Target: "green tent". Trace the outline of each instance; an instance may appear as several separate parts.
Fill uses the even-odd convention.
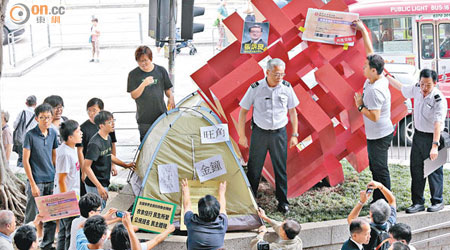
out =
[[[179,225],[182,198],[181,191],[177,193],[161,193],[159,188],[158,165],[173,164],[178,165],[178,176],[179,180],[186,178],[189,180],[198,179],[194,170],[194,163],[201,161],[220,154],[226,167],[226,174],[216,177],[210,181],[227,181],[226,206],[229,222],[228,231],[255,229],[262,224],[257,214],[257,206],[248,181],[231,141],[209,144],[202,144],[200,140],[200,128],[222,123],[216,114],[208,108],[207,104],[200,98],[199,94],[193,93],[178,103],[176,108],[161,115],[148,131],[139,148],[136,164],[136,174],[132,180],[133,190],[136,195],[152,198],[177,204],[175,216],[175,225]]]

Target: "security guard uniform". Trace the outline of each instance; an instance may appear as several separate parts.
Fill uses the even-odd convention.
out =
[[[251,138],[247,176],[251,185],[254,194],[257,194],[258,187],[264,162],[268,151],[270,155],[275,175],[276,191],[276,197],[280,205],[287,205],[287,178],[286,169],[288,138],[286,132],[286,126],[288,122],[287,114],[289,109],[295,108],[300,103],[294,92],[290,84],[286,80],[272,88],[268,86],[266,78],[260,81],[253,83],[249,88],[240,103],[241,107],[247,110],[253,105],[253,125]]]
[[[447,111],[447,101],[441,91],[435,86],[428,96],[423,97],[419,83],[415,85],[403,86],[401,90],[404,98],[414,98],[414,122],[415,130],[413,138],[413,142],[410,159],[410,168],[412,180],[411,189],[413,204],[424,205],[424,199],[423,195],[426,180],[424,177],[424,161],[429,157],[433,142],[434,122],[441,122],[441,131],[445,128],[444,124]],[[443,202],[443,168],[442,166],[428,176],[431,196],[431,201],[432,205],[438,204]]]

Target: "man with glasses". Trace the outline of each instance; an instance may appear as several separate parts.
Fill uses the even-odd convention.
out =
[[[265,51],[267,46],[266,42],[262,39],[263,31],[262,25],[254,24],[248,30],[250,38],[250,40],[246,42],[242,43],[241,52],[242,53],[260,53]]]
[[[252,187],[253,195],[257,194],[259,183],[264,162],[268,150],[270,155],[275,175],[276,191],[276,197],[278,201],[278,210],[283,213],[287,213],[289,209],[287,197],[287,176],[286,172],[287,150],[288,137],[286,133],[286,126],[288,122],[287,113],[289,115],[292,126],[292,133],[289,137],[289,145],[292,147],[298,144],[298,120],[295,107],[300,103],[289,82],[283,80],[285,73],[285,63],[280,59],[276,58],[268,61],[267,65],[266,78],[252,84],[247,91],[240,103],[241,109],[239,115],[238,129],[239,139],[239,144],[244,147],[248,147],[248,142],[245,133],[245,123],[248,111],[253,106],[252,131],[247,176]]]
[[[53,111],[53,115],[51,123],[51,128],[52,128],[57,132],[58,138],[58,143],[60,144],[63,142],[60,137],[59,132],[60,124],[68,119],[67,117],[63,116],[62,115],[64,109],[64,105],[63,98],[60,96],[56,95],[52,95],[47,97],[46,97],[43,102],[48,104],[52,107]]]
[[[134,162],[129,163],[125,163],[112,154],[112,142],[109,134],[114,131],[114,119],[112,114],[107,111],[100,111],[94,118],[94,122],[99,128],[98,133],[93,136],[89,142],[88,145],[86,154],[82,169],[83,173],[85,173],[87,177],[85,180],[86,193],[97,193],[102,199],[102,209],[106,206],[106,202],[108,198],[108,187],[110,183],[111,169],[111,163],[127,168],[133,169],[135,164]]]
[[[53,193],[55,172],[56,150],[58,146],[57,133],[51,126],[53,115],[53,108],[48,104],[45,103],[35,108],[35,118],[38,123],[36,127],[27,132],[25,136],[23,148],[23,161],[24,169],[28,179],[26,191],[27,196],[27,200],[24,223],[28,223],[34,220],[38,212],[35,200],[34,198],[39,196],[52,195]],[[53,248],[52,245],[54,241],[56,225],[54,221],[44,222],[44,237],[42,242],[40,248],[45,250]]]
[[[406,209],[406,213],[415,213],[425,210],[424,201],[424,190],[427,177],[429,182],[431,197],[430,201],[432,205],[426,210],[429,212],[435,212],[444,209],[443,194],[443,165],[424,178],[424,160],[429,158],[433,161],[437,159],[438,155],[438,150],[441,143],[441,134],[445,127],[444,124],[447,112],[447,102],[445,97],[440,90],[436,87],[438,79],[436,71],[428,69],[423,69],[420,73],[420,82],[415,85],[403,85],[397,80],[388,75],[387,78],[392,86],[401,91],[405,98],[414,98],[414,125],[415,129],[413,137],[413,144],[411,148],[410,163],[412,205]]]
[[[153,63],[152,50],[146,46],[139,46],[135,52],[135,59],[139,65],[128,74],[127,91],[135,101],[137,106],[136,117],[141,143],[148,130],[157,118],[166,111],[175,107],[174,97],[171,89],[172,85],[171,81],[165,68]],[[167,108],[164,102],[164,93],[168,99]]]

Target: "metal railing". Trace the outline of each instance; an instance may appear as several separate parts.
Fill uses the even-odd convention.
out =
[[[398,122],[395,126],[394,138],[392,142],[391,141],[391,146],[389,150],[389,160],[399,161],[394,163],[404,164],[409,165],[410,153],[412,144],[412,140],[414,132],[415,127],[414,126],[414,122],[413,109],[408,110],[408,115]],[[445,124],[445,128],[450,128],[450,108],[447,113]],[[450,158],[448,158],[446,162],[450,162]]]

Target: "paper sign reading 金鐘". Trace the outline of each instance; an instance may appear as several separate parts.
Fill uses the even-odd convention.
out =
[[[171,203],[149,198],[143,197],[137,197],[133,209],[133,215],[132,224],[138,227],[143,230],[152,232],[161,233],[172,223],[176,208],[176,204]]]
[[[226,174],[226,170],[225,165],[223,159],[221,155],[217,155],[212,157],[196,163],[194,165],[195,168],[200,181],[200,182],[204,182],[222,175]]]
[[[160,192],[163,193],[175,193],[179,192],[178,166],[175,164],[166,164],[164,165],[158,165],[158,176]]]
[[[201,141],[202,144],[209,144],[222,142],[229,141],[228,125],[226,124],[217,124],[213,126],[204,127],[200,127]]]
[[[51,195],[35,197],[36,204],[38,208],[39,212],[43,217],[42,221],[44,222],[56,220],[80,215],[77,197],[75,191],[68,192]]]
[[[308,10],[305,25],[305,30],[302,35],[302,39],[308,41],[319,42],[333,44],[347,44],[353,47],[356,31],[352,24],[353,20],[358,20],[360,14],[354,13],[333,11],[309,8]]]

